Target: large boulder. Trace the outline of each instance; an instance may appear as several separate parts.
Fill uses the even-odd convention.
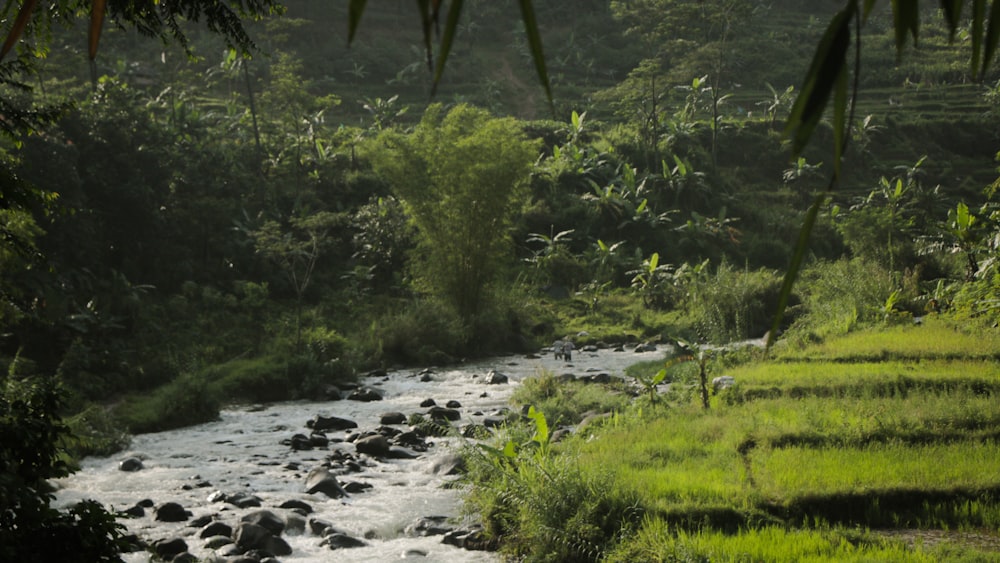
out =
[[[380,424],[385,425],[393,425],[406,424],[407,418],[405,414],[401,412],[387,412],[380,415]]]
[[[256,550],[277,556],[285,556],[292,554],[292,548],[281,538],[271,533],[268,529],[258,525],[247,522],[241,522],[238,526],[234,534],[234,538],[236,546],[245,552]]]
[[[321,467],[316,467],[310,471],[306,478],[306,493],[311,494],[318,493],[322,493],[333,499],[341,498],[348,495],[334,476],[328,469]]]

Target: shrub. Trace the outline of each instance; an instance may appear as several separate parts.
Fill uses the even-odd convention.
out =
[[[723,261],[713,275],[695,277],[686,282],[684,305],[703,339],[713,343],[725,343],[759,336],[768,330],[777,303],[782,281],[777,272],[768,270],[739,270]]]

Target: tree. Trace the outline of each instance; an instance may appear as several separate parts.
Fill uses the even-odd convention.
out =
[[[538,154],[538,146],[527,138],[512,118],[493,118],[485,111],[461,104],[445,114],[443,106],[436,104],[428,108],[419,124],[410,136],[388,130],[378,137],[379,146],[373,157],[376,170],[386,177],[404,204],[418,230],[419,257],[417,266],[420,276],[433,293],[450,305],[466,321],[473,321],[486,307],[490,291],[514,247],[509,231],[532,165]]]
[[[257,252],[280,267],[295,293],[296,301],[296,335],[295,346],[296,352],[301,352],[301,322],[303,297],[313,278],[313,274],[321,255],[330,242],[329,232],[339,220],[336,214],[329,212],[320,212],[309,215],[292,217],[289,221],[289,229],[284,231],[277,221],[268,221],[258,230],[252,234],[257,248]]]

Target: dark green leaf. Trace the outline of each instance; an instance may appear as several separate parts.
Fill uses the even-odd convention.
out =
[[[983,56],[980,76],[984,76],[991,63],[996,52],[997,45],[1000,40],[1000,1],[995,0],[992,4],[990,14],[983,50]]]
[[[862,16],[866,20],[871,12],[875,5],[877,0],[864,0]]]
[[[857,9],[857,2],[851,2],[846,8],[835,15],[820,41],[806,76],[805,82],[793,106],[786,124],[785,134],[792,136],[792,158],[797,158],[800,154],[822,116],[831,93],[843,67],[846,63],[846,56],[850,41],[850,22]]]
[[[366,0],[351,0],[349,6],[348,18],[349,22],[348,45],[350,45],[353,40],[366,4]]]
[[[545,91],[547,99],[549,103],[550,109],[554,115],[554,103],[550,85],[547,74],[541,39],[538,29],[537,21],[531,0],[519,0],[525,30],[539,79]]]
[[[971,67],[971,72],[974,77],[978,76],[982,52],[982,40],[985,17],[986,0],[973,0],[973,4],[971,28],[972,44]]]
[[[943,13],[949,29],[950,39],[954,39],[955,33],[959,24],[964,0],[940,0],[940,6]]]
[[[768,336],[765,349],[769,351],[776,338],[782,323],[784,312],[788,304],[795,281],[801,269],[808,248],[810,237],[818,215],[819,210],[826,199],[825,193],[817,196],[808,211],[799,234],[798,240],[794,249],[791,261],[785,275],[780,292],[776,312]]]
[[[449,54],[455,35],[464,0],[453,0],[449,8],[448,14],[443,33],[431,91],[432,97],[435,93],[444,71],[445,63]]]
[[[905,46],[908,35],[912,35],[915,45],[917,44],[919,29],[919,5],[918,0],[892,0],[892,7],[894,20],[895,38],[897,53],[898,57]]]
[[[432,12],[430,8],[430,0],[417,0],[421,17],[424,46],[427,58],[428,69],[433,71],[432,31],[433,21]]]
[[[835,177],[839,178],[841,169],[843,151],[846,147],[847,132],[849,125],[847,121],[848,89],[848,74],[846,65],[841,67],[836,81],[834,94],[833,119],[834,147],[834,171]]]

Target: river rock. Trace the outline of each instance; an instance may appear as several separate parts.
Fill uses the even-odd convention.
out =
[[[380,415],[380,424],[385,425],[402,424],[406,424],[407,418],[405,414],[401,412],[387,412]]]
[[[333,474],[328,469],[321,467],[316,467],[309,472],[306,479],[306,493],[311,494],[319,492],[324,494],[333,499],[341,498],[347,495]]]
[[[436,402],[433,398],[429,398],[422,401],[419,406],[422,408],[427,408],[431,407],[436,406]]]
[[[303,501],[295,499],[290,499],[279,505],[279,508],[290,510],[306,515],[312,513],[313,509],[311,505]]]
[[[224,501],[242,509],[259,507],[262,506],[262,501],[259,497],[245,492],[239,492],[231,495],[227,495]]]
[[[153,543],[153,550],[161,559],[168,561],[177,555],[185,552],[189,549],[186,543],[182,538],[171,538],[159,540]]]
[[[140,458],[134,457],[129,457],[119,462],[119,466],[118,467],[120,471],[129,472],[135,472],[140,470],[144,467],[142,462]]]
[[[363,402],[370,402],[383,400],[382,394],[373,389],[369,388],[364,388],[353,391],[348,397],[348,400]]]
[[[442,539],[442,543],[470,550],[486,551],[496,549],[494,544],[486,540],[481,529],[463,529],[453,530],[445,534]]]
[[[339,532],[336,532],[326,536],[322,541],[321,544],[326,546],[333,550],[347,548],[351,548],[362,547],[368,545],[363,541]]]
[[[194,555],[186,551],[176,555],[171,559],[171,563],[198,563],[199,559]]]
[[[306,426],[316,432],[322,432],[330,430],[337,430],[335,431],[357,428],[357,423],[351,420],[341,418],[334,416],[327,417],[320,415],[316,415],[313,419],[307,422]]]
[[[362,493],[374,487],[369,483],[364,483],[353,481],[344,484],[344,490],[351,494]]]
[[[362,453],[378,457],[383,457],[389,453],[390,445],[387,439],[380,434],[373,435],[361,438],[355,442],[355,446],[358,453]]]
[[[579,380],[585,383],[598,384],[605,384],[610,382],[611,378],[610,374],[606,373],[597,373],[595,374],[591,374],[580,377]]]
[[[187,525],[188,527],[197,528],[201,528],[213,522],[214,518],[211,514],[205,514],[189,521]]]
[[[201,529],[199,533],[199,538],[207,538],[213,536],[232,536],[233,530],[230,525],[220,521],[215,521],[208,524]]]
[[[487,375],[484,381],[487,384],[493,385],[500,384],[507,384],[509,381],[509,377],[506,375],[501,373],[494,370],[491,370]]]
[[[393,445],[389,447],[386,457],[393,459],[414,459],[419,457],[418,453],[405,447]]]
[[[241,522],[258,525],[266,529],[272,534],[279,537],[285,528],[285,521],[278,515],[268,510],[258,510],[247,514],[242,517]]]
[[[289,512],[285,517],[285,528],[284,533],[287,535],[300,535],[305,532],[306,524],[306,520],[304,516],[297,512]]]
[[[448,408],[453,409],[457,409],[462,407],[461,403],[459,401],[455,400],[450,400],[444,405]]]
[[[432,420],[439,421],[443,420],[456,421],[462,417],[458,409],[436,406],[430,408],[427,414],[429,415]]]
[[[465,472],[466,468],[465,460],[461,455],[450,453],[435,459],[430,468],[431,473],[438,475],[453,475]]]
[[[187,521],[192,514],[186,510],[179,504],[175,502],[167,502],[155,509],[155,520],[166,522],[180,522]]]
[[[263,548],[268,538],[273,537],[270,531],[263,527],[258,525],[246,522],[241,522],[237,527],[234,533],[233,537],[237,546],[245,551]]]
[[[203,547],[207,549],[216,550],[224,546],[229,545],[234,543],[230,535],[218,535],[204,538]]]
[[[404,531],[407,535],[424,537],[427,536],[442,535],[453,530],[454,528],[445,524],[448,518],[445,516],[429,516],[421,518],[416,522],[406,527]]]
[[[131,518],[140,518],[145,516],[145,508],[137,504],[122,511],[121,514]]]

